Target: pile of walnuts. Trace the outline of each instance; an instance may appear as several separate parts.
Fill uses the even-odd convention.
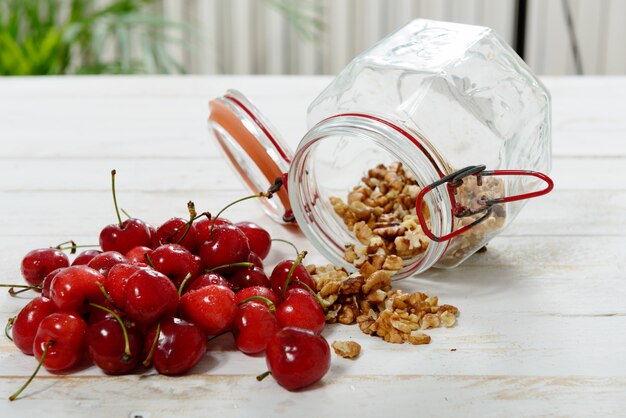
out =
[[[307,269],[317,283],[318,293],[326,308],[326,319],[328,323],[357,324],[363,333],[376,335],[391,343],[402,343],[406,341],[412,344],[428,344],[431,337],[421,331],[442,326],[451,327],[455,325],[458,309],[450,305],[439,305],[437,296],[429,296],[421,292],[407,293],[391,287],[391,272],[379,269],[367,277],[360,273],[348,274],[345,269],[331,265],[323,266],[308,265]]]

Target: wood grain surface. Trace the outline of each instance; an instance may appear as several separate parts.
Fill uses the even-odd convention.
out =
[[[363,345],[362,356],[354,362],[333,356],[332,368],[323,381],[299,393],[286,392],[271,379],[258,383],[253,377],[265,369],[264,359],[236,353],[228,335],[213,341],[205,358],[188,376],[170,378],[154,374],[107,377],[91,365],[64,376],[42,372],[17,403],[5,400],[35,368],[34,358],[22,355],[3,335],[0,340],[0,417],[45,417],[278,416],[626,416],[626,77],[601,78],[548,78],[544,80],[553,95],[553,177],[557,186],[549,196],[531,201],[510,228],[490,243],[487,253],[477,255],[455,270],[431,270],[422,275],[397,282],[400,288],[438,294],[442,302],[457,305],[462,313],[456,328],[432,330],[430,346],[392,345],[364,335],[355,327],[329,325],[323,334],[329,339],[355,339]],[[245,92],[277,127],[293,149],[306,130],[306,107],[329,81],[329,77],[136,77],[0,78],[0,281],[20,281],[19,264],[26,251],[74,238],[80,244],[96,243],[101,227],[115,220],[109,189],[111,168],[118,170],[118,200],[124,209],[156,225],[173,216],[186,216],[186,201],[193,200],[198,208],[215,211],[246,192],[209,140],[206,127],[207,101],[233,87]],[[273,223],[253,201],[231,208],[228,218],[261,223],[276,237],[286,238],[311,251],[309,262],[324,261],[301,234]],[[13,298],[0,291],[0,324],[4,324],[32,295]],[[269,267],[292,254],[291,248],[277,244],[266,262]]]

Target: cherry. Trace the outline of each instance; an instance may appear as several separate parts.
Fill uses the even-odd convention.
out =
[[[126,263],[129,261],[121,253],[114,251],[106,251],[94,257],[87,265],[92,268],[99,271],[103,276],[107,276],[110,269],[115,265],[121,263]]]
[[[132,218],[124,221],[120,224],[111,224],[104,227],[101,232],[99,238],[100,245],[103,251],[116,251],[123,254],[138,246],[146,246],[150,244],[151,237],[149,228],[141,219]]]
[[[76,314],[67,312],[58,312],[49,315],[41,321],[34,340],[33,350],[36,359],[40,360],[48,344],[50,343],[43,365],[48,371],[54,372],[66,370],[78,364],[81,359],[84,352],[84,336],[87,326],[84,320]]]
[[[193,280],[190,284],[185,291],[187,292],[211,285],[220,285],[232,288],[233,285],[227,279],[215,272],[211,272],[202,275]]]
[[[287,292],[287,296],[277,309],[276,313],[276,317],[279,327],[295,327],[307,329],[319,334],[324,329],[325,323],[325,317],[322,309],[317,301],[308,291],[301,289],[291,289]]]
[[[279,306],[279,297],[270,289],[266,287],[260,286],[253,286],[242,289],[236,293],[235,302],[239,305],[245,300],[251,297],[256,296],[261,296],[268,299],[277,307]]]
[[[188,274],[192,279],[196,278],[200,273],[200,268],[193,255],[183,246],[176,244],[165,244],[153,250],[150,259],[154,268],[170,278],[178,288]]]
[[[265,350],[270,340],[278,330],[277,320],[271,311],[274,307],[274,304],[269,305],[263,302],[249,301],[240,306],[234,321],[235,337],[235,342],[239,350],[247,354],[252,354],[261,352]]]
[[[102,253],[102,251],[93,249],[88,249],[90,250],[85,250],[78,254],[71,264],[72,265],[85,265],[89,263],[94,257]]]
[[[146,262],[146,254],[150,255],[152,252],[152,248],[145,246],[135,246],[125,254],[125,256],[129,262],[134,263],[142,263],[142,264]]]
[[[262,270],[264,269],[264,266],[263,261],[256,253],[252,252],[250,252],[249,256],[247,261],[250,262]]]
[[[178,292],[171,280],[161,273],[157,271],[146,269],[140,269],[131,275],[126,282],[124,308],[129,318],[141,324],[148,324],[156,320],[163,315],[175,315],[178,303]]]
[[[92,268],[83,265],[66,267],[56,275],[52,281],[50,287],[50,297],[59,310],[65,311],[76,312],[88,301],[100,303],[104,298],[101,288],[105,281],[104,276]]]
[[[241,268],[236,271],[229,279],[235,289],[241,289],[253,286],[261,286],[269,288],[270,286],[270,282],[263,270],[255,266],[253,267],[245,268]]]
[[[115,319],[115,315],[124,316],[124,312],[119,309],[106,300],[105,300],[98,304],[89,303],[86,307],[86,314],[81,315],[86,321],[88,325],[93,324],[102,320],[111,318]]]
[[[198,326],[193,323],[177,318],[165,317],[157,323],[150,326],[146,334],[144,352],[149,352],[147,360],[151,361],[157,371],[162,374],[171,375],[182,374],[194,367],[204,356],[207,346],[207,340],[205,332]]]
[[[153,248],[160,245],[172,243],[181,245],[190,251],[194,251],[196,246],[197,238],[196,230],[194,225],[189,226],[189,230],[187,232],[188,221],[181,218],[171,218],[161,225],[156,231],[155,238],[152,242]]]
[[[249,242],[250,250],[256,254],[262,259],[265,259],[269,253],[272,243],[270,234],[264,229],[257,224],[252,222],[240,222],[235,224],[246,236]]]
[[[205,243],[200,246],[199,253],[203,264],[203,268],[210,269],[224,265],[247,261],[250,253],[248,241],[244,233],[236,227],[232,225],[225,225],[214,228],[211,236]],[[234,273],[235,268],[219,270],[221,274],[228,275]]]
[[[291,327],[280,329],[270,340],[266,349],[266,361],[270,372],[279,384],[290,391],[306,387],[318,381],[326,374],[330,367],[330,349],[328,343],[323,337],[308,330]],[[259,381],[265,374],[258,377]]]
[[[197,234],[197,243],[200,245],[207,241],[210,236],[210,231],[213,224],[215,224],[216,227],[226,225],[233,225],[233,223],[227,219],[223,218],[210,219],[208,218],[204,218],[199,220],[194,224]]]
[[[67,255],[61,251],[53,248],[43,248],[29,251],[24,257],[21,264],[21,272],[25,280],[31,286],[40,285],[47,274],[58,268],[68,267],[70,264]]]
[[[22,308],[15,319],[12,329],[12,335],[13,341],[17,348],[21,350],[24,354],[33,355],[33,344],[37,330],[42,320],[49,315],[57,311],[55,304],[49,299],[45,297],[37,297],[32,300]]]
[[[294,260],[284,260],[276,265],[270,276],[271,286],[275,293],[279,295],[283,294],[283,290],[284,284],[292,267],[295,262]],[[306,289],[306,287],[300,284],[293,282],[296,281],[300,281],[310,287],[313,291],[317,292],[317,287],[310,274],[302,264],[298,264],[295,268],[291,277],[290,280],[289,286],[304,288]]]
[[[111,180],[113,199],[118,222],[117,224],[111,224],[104,227],[100,233],[99,242],[103,251],[116,251],[123,254],[127,252],[134,247],[149,245],[151,238],[150,231],[148,225],[139,219],[134,218],[128,219],[122,222],[118,208],[115,190],[115,179],[116,171],[112,169],[111,176]]]
[[[105,281],[105,288],[112,301],[118,308],[123,309],[125,308],[126,298],[125,294],[126,290],[127,281],[134,273],[143,268],[147,268],[137,264],[121,263],[115,265],[110,269]]]
[[[179,309],[181,316],[185,319],[192,321],[200,326],[210,335],[216,335],[225,331],[231,324],[237,312],[237,306],[235,302],[235,294],[232,290],[225,286],[215,285],[211,285],[185,293],[181,298]]]
[[[42,296],[47,297],[45,298],[50,298],[50,286],[52,281],[60,271],[64,270],[66,268],[58,268],[49,273],[46,276],[43,281],[41,285],[41,290]]]
[[[141,334],[137,327],[125,325],[129,344],[130,356],[125,355],[125,342],[124,333],[119,323],[115,318],[108,317],[99,320],[88,326],[86,333],[86,342],[88,355],[93,362],[106,373],[115,375],[128,373],[134,369],[140,361],[143,350],[143,339]]]

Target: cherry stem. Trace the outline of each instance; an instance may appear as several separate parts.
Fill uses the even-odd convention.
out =
[[[292,283],[298,284],[306,288],[311,295],[314,296],[321,308],[325,311],[324,305],[321,298],[316,294],[310,286],[305,283],[297,279],[292,281]]]
[[[290,280],[294,272],[296,267],[300,264],[303,258],[307,255],[307,251],[302,251],[298,256],[292,265],[285,280],[284,285],[282,291],[281,300],[285,300],[285,295],[290,282]]]
[[[27,285],[7,284],[0,284],[0,287],[9,287],[8,293],[12,296],[15,296],[21,293],[31,290],[40,290],[42,286],[36,285]],[[16,291],[14,290],[14,288],[19,288],[22,290]]]
[[[99,245],[94,244],[90,245],[73,245],[69,247],[63,247],[59,246],[54,248],[61,251],[70,250],[71,255],[76,253],[76,249],[81,248],[95,248],[99,247]]]
[[[299,251],[297,247],[291,242],[287,240],[283,239],[273,238],[275,239],[271,239],[272,242],[277,241],[275,242],[280,242],[285,243],[293,247],[297,256],[299,253]]]
[[[100,309],[112,315],[117,321],[121,326],[124,337],[124,344],[125,342],[123,361],[128,362],[131,357],[131,353],[130,348],[129,339],[126,327],[123,322],[119,315],[113,311],[101,305],[94,303],[90,302],[89,305],[96,308]]]
[[[256,198],[265,197],[269,199],[273,197],[273,194],[277,192],[281,188],[282,184],[282,178],[278,177],[266,192],[260,192],[254,195],[244,197],[233,202],[227,205],[218,212],[214,219],[218,219],[223,212],[232,206],[243,201]],[[209,235],[211,238],[213,230],[215,226],[215,222],[212,222],[210,230]]]
[[[178,289],[178,293],[179,299],[182,295],[184,287],[190,279],[191,277],[191,273],[187,273],[187,274],[181,283]]]
[[[122,227],[122,221],[119,210],[116,197],[115,184],[115,179],[116,171],[115,169],[111,171],[111,176],[112,192],[115,209],[119,224],[120,227]]]
[[[32,375],[30,377],[14,394],[9,397],[9,401],[14,401],[22,392],[32,381],[35,377],[39,371],[48,353],[49,348],[54,345],[54,341],[49,341],[46,345],[43,352],[38,364]]]
[[[153,263],[149,254],[147,253],[145,253],[144,256],[148,265],[150,265],[153,269],[157,269],[156,268]]]
[[[113,301],[108,294],[103,284],[99,282],[96,282],[100,290],[104,297],[112,306],[121,311],[122,309],[119,308]]]
[[[10,317],[9,319],[8,317],[7,323],[5,327],[5,334],[8,339],[13,342],[14,341],[12,337],[9,333],[9,330],[12,329],[13,325],[15,321],[16,317]]]
[[[131,219],[132,217],[127,211],[122,208],[120,208],[120,210],[127,218]]]
[[[70,244],[72,245],[68,248],[72,249],[70,253],[73,254],[76,252],[76,245],[75,241],[71,240],[60,243],[55,248],[55,249],[60,250],[64,244]]]
[[[149,352],[146,358],[142,363],[144,367],[148,367],[150,364],[160,335],[160,331],[161,325],[158,321],[156,330],[155,337],[153,341]]]
[[[225,268],[234,267],[253,267],[254,265],[253,263],[249,262],[238,262],[236,263],[226,264],[216,267],[210,269],[206,269],[205,272],[208,273],[213,272],[213,271]]]
[[[271,375],[271,372],[269,370],[261,374],[256,377],[256,380],[260,382],[261,381],[267,377],[267,376]]]
[[[230,330],[228,330],[221,333],[211,337],[212,338],[209,338],[207,342],[209,342],[222,336],[233,332]]]
[[[256,295],[245,299],[238,304],[240,306],[250,301],[253,301],[258,300],[264,302],[267,306],[270,312],[274,313],[276,310],[274,303],[269,299],[265,297],[257,295]]]
[[[187,206],[189,214],[189,220],[186,224],[186,228],[184,232],[181,236],[176,242],[176,244],[180,244],[184,239],[188,233],[193,223],[193,222],[197,215],[194,202],[190,201],[187,204]],[[179,229],[178,228],[174,234],[178,233]]]

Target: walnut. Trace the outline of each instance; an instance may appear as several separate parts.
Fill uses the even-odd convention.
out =
[[[366,279],[363,285],[362,290],[364,294],[368,294],[374,290],[388,288],[391,283],[391,277],[389,273],[383,270],[379,270],[374,273]]]
[[[431,313],[427,313],[421,318],[420,323],[421,329],[436,328],[440,326],[440,321],[439,317]]]
[[[383,269],[396,271],[402,269],[403,265],[403,260],[399,257],[395,255],[390,255],[385,258],[384,264],[382,266]]]
[[[361,351],[361,346],[357,342],[351,341],[334,341],[332,344],[332,348],[336,354],[344,358],[354,358],[358,357]]]
[[[370,227],[365,223],[365,222],[361,221],[354,224],[353,231],[358,240],[363,244],[367,245],[372,237],[373,237],[373,233]]]
[[[412,331],[409,335],[407,339],[409,343],[414,345],[429,344],[431,340],[431,337],[421,332],[417,331]]]
[[[366,299],[368,302],[377,303],[383,302],[386,298],[386,292],[380,289],[378,289],[374,291],[367,294]]]
[[[352,324],[355,320],[357,316],[357,309],[352,305],[343,305],[340,310],[337,319],[337,321],[343,324]]]
[[[330,307],[327,310],[325,315],[325,319],[327,323],[334,323],[337,321],[338,313],[342,306],[339,304],[335,304]]]
[[[372,209],[361,201],[357,201],[350,204],[349,209],[359,221],[368,220],[372,212]]]
[[[359,315],[357,318],[357,324],[358,324],[361,331],[366,334],[373,334],[374,332],[371,327],[375,324],[375,319],[372,319],[370,316],[366,315]]]
[[[456,317],[452,312],[448,311],[445,311],[438,316],[445,327],[449,328],[454,326],[456,322]]]
[[[340,293],[346,295],[356,294],[360,292],[363,285],[366,279],[360,274],[352,274],[345,280],[341,283],[340,288]]]
[[[364,262],[359,269],[359,271],[365,278],[369,278],[372,274],[376,272],[378,270],[368,261]]]
[[[446,311],[448,311],[455,315],[455,316],[458,315],[458,308],[457,308],[454,306],[446,304],[444,304],[439,306],[438,311],[440,314]]]

